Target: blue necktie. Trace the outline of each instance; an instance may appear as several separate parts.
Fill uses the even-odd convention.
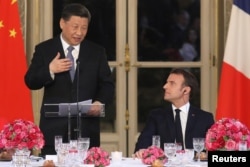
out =
[[[72,49],[73,51],[74,47],[70,46],[66,49],[68,49],[68,53],[67,56],[72,62],[72,66],[69,72],[70,72],[71,79],[73,82],[74,78],[75,72],[74,58],[72,54]]]
[[[180,115],[181,110],[179,109],[175,109],[176,114],[175,117],[175,122],[176,136],[176,143],[181,143],[182,145],[182,150],[183,148],[183,137],[181,124]]]

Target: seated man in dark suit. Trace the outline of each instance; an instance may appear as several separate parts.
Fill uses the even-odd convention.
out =
[[[181,142],[184,149],[193,149],[193,144],[192,139],[195,137],[201,137],[205,138],[207,130],[209,129],[214,122],[214,119],[212,113],[207,112],[193,106],[189,103],[190,98],[194,93],[198,87],[198,83],[197,80],[193,74],[183,69],[173,69],[170,73],[163,88],[165,89],[164,100],[173,103],[166,108],[160,108],[152,110],[149,115],[148,119],[145,126],[140,135],[136,144],[134,152],[133,157],[141,158],[144,150],[148,147],[152,145],[152,135],[160,135],[161,141],[161,149],[166,142]],[[181,125],[179,125],[181,133],[179,133],[177,131],[175,119],[176,113],[175,109],[179,109],[181,112],[179,112]],[[179,134],[182,137],[178,137],[178,133]]]

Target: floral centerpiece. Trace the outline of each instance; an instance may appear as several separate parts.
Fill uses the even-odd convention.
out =
[[[152,165],[155,161],[160,160],[164,165],[167,161],[167,158],[164,153],[164,151],[160,148],[155,146],[151,146],[144,150],[144,151],[142,155],[142,162],[147,165]]]
[[[250,132],[247,127],[238,120],[237,120],[233,118],[222,118],[222,119],[213,124],[206,134],[205,144],[208,151],[212,151],[219,150],[223,151],[224,149],[225,151],[232,150],[239,150],[239,142],[242,141],[246,141],[247,143],[247,149],[250,149]]]
[[[44,145],[44,137],[38,126],[33,123],[33,122],[20,119],[18,119],[5,125],[4,126],[0,133],[0,148],[5,149],[32,149],[37,150],[41,149]]]
[[[95,166],[96,167],[104,167],[109,165],[110,164],[109,153],[102,149],[103,148],[97,147],[93,147],[89,149],[87,155],[86,160],[85,158],[84,163],[89,164],[94,164]]]

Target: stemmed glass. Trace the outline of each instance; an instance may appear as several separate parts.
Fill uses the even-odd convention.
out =
[[[178,159],[178,163],[181,163],[182,159],[183,161],[183,157],[184,151],[182,149],[182,143],[175,143],[176,145],[176,158]]]
[[[168,159],[168,162],[167,162],[169,166],[171,164],[172,160],[176,153],[176,144],[174,143],[164,143],[164,152]]]
[[[239,151],[247,151],[247,141],[239,141]]]
[[[203,138],[193,138],[193,147],[194,149],[197,153],[197,161],[200,162],[200,154],[201,152],[204,148],[205,143],[205,139]]]
[[[90,138],[86,137],[82,137],[84,138],[78,138],[77,145],[78,153],[79,161],[83,163],[87,156],[87,152],[89,148],[90,144]]]
[[[68,161],[67,157],[68,159],[68,157],[70,146],[70,144],[68,143],[62,143],[58,146],[57,161],[60,167],[60,165],[65,165]]]
[[[67,161],[68,165],[73,166],[74,166],[75,162],[76,163],[78,156],[78,155],[77,140],[70,140],[69,147],[68,158],[67,156],[68,160]]]
[[[56,135],[54,138],[54,147],[57,155],[59,147],[62,143],[63,139],[63,137],[59,135]]]
[[[160,136],[158,135],[153,135],[152,138],[152,146],[156,146],[156,147],[160,148]]]
[[[184,158],[187,162],[191,162],[193,160],[194,154],[194,150],[192,149],[185,149]]]
[[[90,138],[86,137],[80,137],[82,138],[78,138],[77,142],[79,143],[83,143],[85,148],[88,149],[89,149],[90,143]]]

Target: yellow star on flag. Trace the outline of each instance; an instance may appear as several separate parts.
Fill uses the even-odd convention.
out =
[[[0,24],[0,28],[4,27],[3,22],[1,19]]]
[[[16,37],[16,33],[17,33],[14,28],[8,32],[10,32],[10,37]]]
[[[17,0],[12,0],[11,4],[17,3],[16,2]]]

